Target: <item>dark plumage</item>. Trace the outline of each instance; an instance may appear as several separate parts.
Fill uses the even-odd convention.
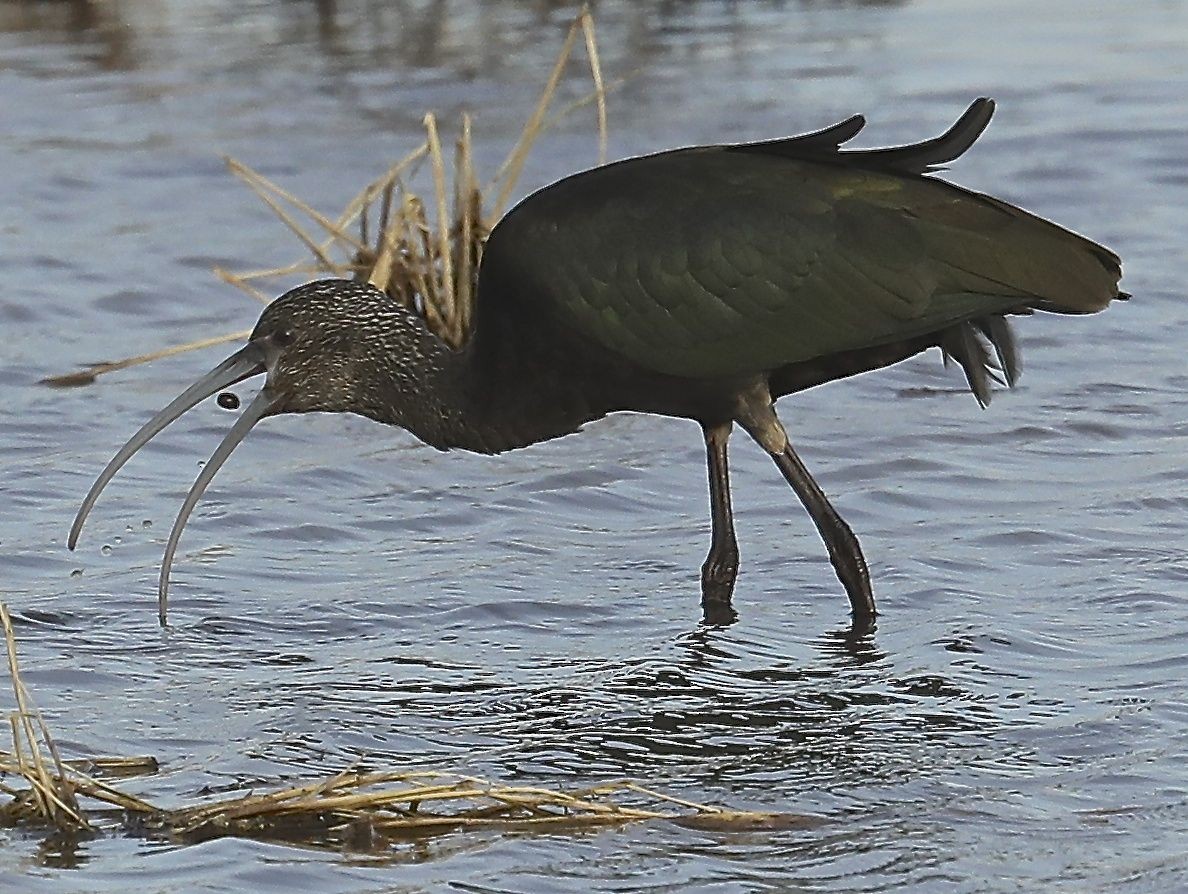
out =
[[[1031,312],[1090,313],[1119,297],[1120,262],[1114,254],[1093,242],[998,200],[935,179],[930,173],[968,150],[990,120],[994,104],[981,98],[944,135],[913,146],[863,151],[839,150],[865,123],[858,116],[812,135],[734,146],[694,147],[623,161],[569,177],[526,198],[501,221],[487,241],[480,269],[475,332],[464,350],[453,352],[418,317],[369,285],[337,279],[310,283],[280,297],[264,311],[248,344],[159,413],[113,458],[84,501],[70,535],[71,546],[102,487],[141,445],[196,402],[244,378],[266,372],[268,380],[198,477],[170,535],[159,586],[163,612],[170,563],[186,518],[221,463],[260,417],[283,412],[352,412],[405,428],[433,447],[496,453],[564,435],[613,411],[635,411],[690,418],[704,428],[710,483],[713,542],[701,576],[707,613],[724,616],[739,565],[729,500],[727,437],[736,422],[767,450],[816,523],[858,619],[870,619],[875,609],[868,571],[856,539],[801,463],[774,411],[775,399],[817,384],[888,365],[935,346],[962,366],[977,400],[988,403],[991,378],[1013,384],[1020,361],[1005,315]]]

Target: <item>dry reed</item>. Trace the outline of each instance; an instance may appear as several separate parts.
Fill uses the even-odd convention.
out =
[[[455,349],[465,342],[472,322],[478,269],[484,242],[512,198],[533,145],[547,126],[575,109],[592,103],[596,106],[599,137],[598,163],[605,162],[607,142],[606,83],[601,72],[592,15],[583,7],[571,25],[537,103],[515,143],[490,183],[480,187],[473,166],[471,119],[463,114],[454,148],[451,176],[434,114],[424,116],[425,141],[367,185],[332,219],[236,159],[225,158],[229,171],[244,182],[271,209],[311,256],[280,267],[237,272],[216,268],[215,275],[267,304],[273,293],[260,288],[259,282],[295,276],[329,275],[368,281],[423,316],[433,331]],[[43,379],[44,384],[63,387],[91,384],[99,375],[192,350],[246,338],[248,333],[235,332],[118,360],[91,364],[80,370]],[[549,118],[549,113],[579,34],[584,41],[594,91]],[[422,198],[406,182],[426,159],[431,167],[432,195]],[[368,223],[377,219],[375,238],[370,238]],[[489,210],[484,210],[485,197],[494,196]]]
[[[35,707],[21,678],[14,630],[7,606],[0,602],[0,623],[3,627],[9,668],[16,709],[8,714],[13,746],[10,751],[0,751],[0,775],[23,778],[28,788],[18,789],[6,783],[0,783],[0,791],[11,796],[12,800],[0,808],[0,819],[36,822],[64,832],[88,832],[93,828],[77,800],[80,795],[138,814],[150,814],[154,808],[136,797],[119,791],[90,774],[97,773],[114,776],[156,771],[156,761],[152,758],[95,758],[64,762],[40,713]]]

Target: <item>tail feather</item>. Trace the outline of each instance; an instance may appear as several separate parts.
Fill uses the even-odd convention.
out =
[[[1015,385],[1021,373],[1021,357],[1013,332],[1007,319],[999,314],[976,319],[972,321],[985,339],[994,349],[998,362],[998,367],[1005,377],[1005,383],[1009,388]]]
[[[1021,360],[1017,345],[1009,323],[1003,315],[989,315],[953,325],[942,332],[940,344],[945,362],[954,361],[963,369],[970,389],[982,407],[988,406],[992,398],[991,381],[1013,388],[1021,373]]]

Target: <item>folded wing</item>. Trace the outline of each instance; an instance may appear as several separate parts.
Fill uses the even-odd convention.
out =
[[[747,375],[830,354],[888,343],[1002,313],[1032,308],[1067,313],[1093,312],[1118,296],[1119,260],[1104,247],[1003,202],[924,175],[961,154],[982,132],[994,107],[989,100],[978,100],[944,136],[911,146],[855,152],[838,148],[863,127],[859,116],[812,135],[745,145],[685,149],[621,162],[568,178],[528,198],[495,228],[483,259],[483,276],[517,283],[516,300],[559,316],[561,324],[650,369],[686,377]]]

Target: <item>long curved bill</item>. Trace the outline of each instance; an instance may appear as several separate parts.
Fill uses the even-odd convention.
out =
[[[106,465],[84,499],[71,527],[67,547],[72,550],[76,547],[83,524],[104,488],[128,460],[157,434],[201,401],[243,380],[267,371],[266,354],[263,344],[253,341],[229,357],[184,391],[140,428]],[[187,497],[169,538],[159,590],[160,618],[164,621],[169,567],[183,526],[198,499],[219,467],[252,426],[275,408],[276,400],[266,385],[237,421],[202,471]]]

